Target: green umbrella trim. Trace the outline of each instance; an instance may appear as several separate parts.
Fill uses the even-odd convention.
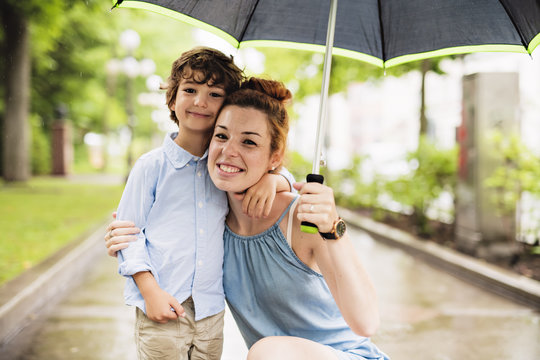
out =
[[[142,9],[168,16],[209,32],[223,39],[236,48],[239,48],[239,42],[232,36],[226,32],[218,28],[207,23],[178,12],[155,4],[137,1],[131,1],[123,1],[120,7],[126,7],[138,9]]]
[[[539,44],[540,46],[540,33],[533,38],[529,44],[529,46],[528,50],[529,54],[533,54],[532,53]]]
[[[481,45],[467,46],[453,47],[436,50],[422,53],[412,54],[400,56],[390,59],[385,62],[385,67],[387,68],[409,62],[414,61],[443,56],[471,53],[480,52],[508,52],[529,54],[526,48],[520,45],[515,45],[492,44],[488,45]]]
[[[254,47],[271,47],[318,52],[325,53],[325,46],[322,45],[275,40],[248,40],[240,43],[239,48]],[[356,59],[379,67],[383,67],[383,61],[376,57],[359,52],[335,47],[333,49],[333,55],[338,55]]]

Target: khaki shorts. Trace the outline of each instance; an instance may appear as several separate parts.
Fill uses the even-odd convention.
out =
[[[199,321],[194,321],[194,305],[190,296],[182,305],[185,311],[186,316],[162,324],[151,321],[146,316],[139,308],[136,309],[135,340],[139,360],[173,360],[220,360],[222,352],[223,342],[224,311]]]

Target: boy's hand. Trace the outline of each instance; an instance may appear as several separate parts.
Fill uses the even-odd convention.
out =
[[[265,174],[258,182],[247,190],[244,196],[242,204],[243,212],[247,214],[251,217],[259,218],[268,216],[269,215],[276,195],[279,177],[282,175],[269,174]]]
[[[171,295],[158,287],[146,294],[145,298],[146,312],[147,317],[152,321],[164,324],[171,320],[177,319],[180,316],[185,318],[185,313],[183,308],[179,302]]]

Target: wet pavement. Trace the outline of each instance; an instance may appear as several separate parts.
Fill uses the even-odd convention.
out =
[[[377,288],[382,321],[379,331],[372,340],[394,360],[408,359],[425,360],[509,359],[530,360],[540,359],[540,313],[482,290],[418,261],[401,250],[382,245],[363,232],[352,229],[351,233],[358,251]],[[136,359],[134,350],[133,329],[134,310],[122,304],[123,279],[116,273],[116,260],[103,256],[95,265],[84,284],[76,289],[49,315],[21,359],[26,360],[48,359],[55,360],[105,360],[109,359],[122,360]],[[244,359],[247,351],[229,313],[227,312],[223,360]]]

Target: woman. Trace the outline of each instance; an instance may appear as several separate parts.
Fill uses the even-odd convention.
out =
[[[209,174],[217,187],[227,192],[230,210],[227,216],[224,238],[224,288],[229,306],[249,349],[248,359],[388,359],[368,338],[374,333],[379,324],[376,294],[337,213],[332,190],[324,185],[313,183],[294,184],[300,195],[278,192],[268,217],[261,219],[250,218],[242,210],[243,192],[267,173],[280,168],[283,159],[288,129],[288,116],[284,105],[292,96],[280,82],[252,78],[244,83],[240,90],[228,96],[218,117],[209,150],[208,161]],[[303,220],[316,224],[320,233],[312,234],[301,232],[300,225]],[[122,237],[113,237],[106,244],[111,249],[124,242]]]

